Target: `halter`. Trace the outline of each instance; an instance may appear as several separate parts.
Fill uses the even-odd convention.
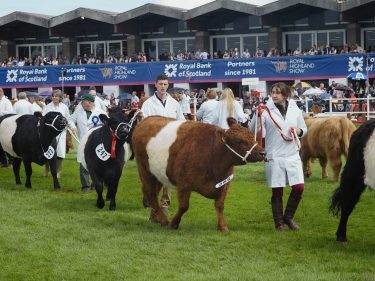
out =
[[[49,124],[45,122],[43,123],[46,125],[53,128],[55,130],[59,132],[62,132],[65,128],[64,126],[64,128],[60,130],[56,128],[54,124],[57,119],[59,116],[60,115],[56,115],[51,124]],[[38,121],[38,128],[40,125],[40,121]]]
[[[281,127],[276,121],[273,117],[270,110],[266,105],[265,108],[266,111],[269,115],[272,121],[276,127],[280,134],[283,140],[287,142],[294,142],[298,149],[299,151],[301,147],[301,144],[295,129],[294,128],[290,128],[290,130],[291,138],[287,136],[282,132],[282,128]],[[262,107],[258,106],[255,113],[256,119],[255,127],[257,128],[257,122],[259,117],[259,120],[261,132],[261,137],[262,135],[262,122],[261,117],[262,111]],[[255,141],[256,139],[257,133],[256,135],[255,133]]]
[[[247,163],[246,158],[247,160],[247,157],[251,154],[253,150],[258,144],[256,143],[249,149],[251,150],[246,151],[246,152],[245,156],[242,156],[232,148],[225,142],[224,138],[222,138],[222,140],[225,146],[232,152],[237,156],[244,162]]]

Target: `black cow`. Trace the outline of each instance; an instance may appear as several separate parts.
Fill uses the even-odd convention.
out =
[[[366,185],[374,189],[375,189],[375,120],[369,120],[361,125],[353,134],[350,140],[348,155],[347,161],[341,176],[340,185],[334,192],[331,201],[330,210],[333,214],[337,215],[341,212],[340,222],[336,234],[336,240],[339,242],[346,242],[347,240],[346,232],[347,228],[347,223],[350,215],[353,210],[366,186]]]
[[[0,143],[4,150],[9,154],[14,157],[13,168],[16,184],[21,184],[19,173],[21,163],[23,160],[26,174],[26,180],[25,185],[28,189],[32,187],[31,182],[32,169],[31,164],[33,162],[42,165],[48,161],[51,169],[51,173],[53,177],[54,189],[61,189],[56,174],[56,138],[65,128],[67,124],[67,120],[59,112],[51,112],[42,117],[40,113],[33,115],[20,115],[8,114],[0,118]]]
[[[116,203],[115,199],[119,182],[125,162],[125,150],[124,145],[128,140],[132,125],[135,125],[135,118],[131,118],[123,113],[120,108],[111,108],[108,113],[109,118],[102,113],[99,117],[104,125],[90,130],[82,139],[78,148],[79,158],[84,159],[83,167],[88,170],[98,195],[96,206],[100,209],[104,207],[105,203],[103,199],[103,182],[108,188],[106,199],[110,201],[109,210],[116,210]]]

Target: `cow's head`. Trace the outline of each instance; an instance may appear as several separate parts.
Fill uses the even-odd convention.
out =
[[[252,162],[263,161],[265,157],[265,153],[263,147],[259,146],[255,139],[253,134],[247,129],[238,124],[234,118],[228,118],[227,120],[229,128],[223,135],[223,140],[227,148],[234,154],[238,156],[239,164],[244,164],[248,162]]]
[[[57,132],[61,132],[62,131],[66,128],[67,122],[66,118],[62,116],[62,114],[58,112],[49,112],[44,116],[40,118],[40,119],[44,125],[51,128]]]
[[[134,118],[133,118],[127,114],[124,114],[124,113],[121,108],[117,107],[113,107],[108,109],[109,111],[107,116],[103,114],[99,115],[99,117],[104,124],[108,125],[112,132],[113,132],[117,139],[126,141],[129,137],[132,127],[134,124]]]

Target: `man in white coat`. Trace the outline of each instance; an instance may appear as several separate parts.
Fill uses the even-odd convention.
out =
[[[296,230],[300,228],[293,220],[293,218],[301,198],[304,188],[304,178],[301,160],[299,154],[300,142],[298,140],[307,134],[307,128],[300,110],[293,99],[289,99],[291,92],[289,87],[283,83],[276,83],[271,88],[271,97],[268,101],[260,116],[254,116],[249,127],[251,131],[256,132],[255,124],[258,123],[258,131],[261,131],[263,137],[265,137],[265,149],[267,160],[265,163],[265,171],[268,185],[272,190],[272,196],[271,200],[272,210],[276,230],[282,231],[285,223],[291,230]],[[292,188],[284,214],[283,213],[283,204],[282,200],[283,194],[283,188],[289,184]]]
[[[99,108],[96,108],[94,104],[95,100],[93,96],[89,94],[84,94],[81,98],[81,106],[76,108],[75,112],[71,116],[72,121],[78,126],[72,129],[73,133],[77,133],[78,128],[78,139],[81,140],[86,133],[92,128],[102,123],[101,122],[99,116],[101,114],[105,114],[107,113]],[[81,159],[79,154],[77,154],[77,160],[80,164],[80,179],[82,187],[82,191],[86,192],[91,190],[91,185],[89,181],[89,174],[87,170],[81,164],[84,159]]]
[[[207,94],[208,99],[206,102],[202,103],[199,109],[196,114],[197,120],[199,120],[204,123],[212,124],[215,120],[216,114],[216,110],[218,103],[216,99],[217,95],[216,96],[216,91],[213,89],[208,89]]]
[[[14,113],[13,110],[12,104],[5,95],[3,90],[4,89],[0,88],[0,117],[7,114],[11,114]],[[8,163],[7,155],[0,145],[0,167],[7,167],[9,163],[9,162],[11,162],[11,158],[9,158],[9,161]]]
[[[153,96],[149,98],[144,102],[142,106],[141,111],[144,117],[146,117],[154,115],[158,115],[166,117],[174,118],[185,121],[180,104],[167,93],[167,90],[169,85],[168,78],[165,74],[162,74],[157,77],[155,85],[156,91]],[[163,192],[160,203],[163,211],[167,213],[170,202],[171,195],[169,189],[163,186]]]
[[[189,94],[189,90],[184,90],[182,94],[182,98],[180,102],[181,108],[184,115],[187,119],[191,120],[191,116],[190,101],[191,100]]]
[[[27,96],[25,92],[20,92],[18,95],[18,100],[13,106],[14,113],[21,115],[31,114],[35,113],[34,112],[32,104],[28,101]]]

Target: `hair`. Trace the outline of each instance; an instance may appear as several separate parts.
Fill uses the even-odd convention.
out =
[[[270,91],[272,94],[272,90],[275,88],[277,88],[280,92],[282,96],[286,98],[290,97],[291,93],[291,88],[289,86],[282,82],[279,82],[272,85]]]
[[[54,96],[58,96],[60,101],[61,102],[63,98],[63,94],[61,90],[57,89],[53,90],[51,95],[52,97]]]
[[[18,94],[18,98],[21,99],[26,99],[27,97],[27,96],[26,92],[21,92]]]
[[[168,76],[165,74],[161,74],[156,77],[156,82],[160,81],[161,80],[168,80]]]
[[[89,89],[90,92],[92,90],[96,91],[96,87],[94,86],[90,86]]]
[[[208,89],[207,91],[207,95],[208,99],[216,99],[217,95],[215,90],[213,89]]]
[[[4,93],[3,88],[0,88],[0,95],[4,95]],[[374,79],[374,81],[375,81],[375,80]]]
[[[226,102],[227,110],[229,118],[230,117],[232,117],[234,108],[234,104],[235,98],[233,92],[230,88],[225,88],[222,92],[221,96],[221,100]]]

